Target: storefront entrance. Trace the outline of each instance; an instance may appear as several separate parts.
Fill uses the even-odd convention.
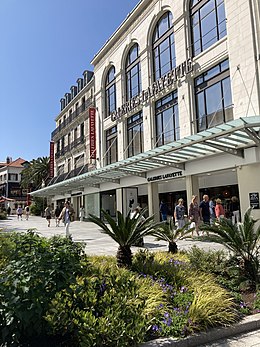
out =
[[[112,190],[110,191],[101,192],[100,195],[100,203],[101,209],[105,210],[111,217],[116,217],[116,190]]]

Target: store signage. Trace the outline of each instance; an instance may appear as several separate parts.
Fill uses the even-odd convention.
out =
[[[249,193],[250,208],[251,206],[254,209],[258,209],[260,208],[259,203],[259,193],[257,192],[252,192],[254,193]]]
[[[155,82],[145,90],[143,90],[140,94],[135,96],[128,101],[116,110],[110,114],[112,122],[119,119],[123,116],[132,111],[141,104],[145,104],[151,98],[155,96],[160,92],[162,92],[167,88],[171,86],[184,76],[185,76],[193,71],[193,62],[191,58],[190,58],[179,65]]]
[[[150,177],[147,178],[148,183],[149,182],[161,180],[167,179],[174,178],[182,176],[182,171],[178,171],[178,172],[169,173],[167,174],[161,175]]]
[[[90,159],[96,159],[96,127],[95,120],[96,112],[95,108],[90,108],[89,111],[89,132],[90,150]]]
[[[50,141],[50,153],[49,168],[49,177],[52,178],[54,177],[54,142],[52,141]]]

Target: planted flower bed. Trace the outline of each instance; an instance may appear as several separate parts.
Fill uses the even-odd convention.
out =
[[[11,346],[53,346],[112,347],[137,346],[143,342],[159,337],[171,336],[180,338],[211,327],[228,325],[237,321],[244,315],[258,309],[260,302],[257,285],[240,264],[235,254],[229,255],[223,252],[206,252],[194,247],[190,251],[173,254],[166,252],[151,253],[145,250],[141,250],[133,255],[129,251],[131,242],[135,242],[140,236],[139,230],[143,234],[154,229],[150,219],[139,229],[138,222],[120,219],[120,224],[125,236],[120,235],[120,229],[114,221],[114,233],[107,231],[121,243],[117,257],[88,257],[83,251],[85,245],[74,243],[69,239],[58,237],[47,239],[39,236],[33,231],[23,234],[0,234],[0,345]],[[243,300],[243,292],[255,289],[251,308]]]

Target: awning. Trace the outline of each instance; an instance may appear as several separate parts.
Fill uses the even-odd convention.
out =
[[[168,166],[182,170],[185,170],[185,163],[198,159],[222,153],[228,153],[235,156],[244,157],[244,149],[254,146],[260,146],[260,116],[254,116],[240,118],[214,127],[198,133],[150,150],[129,158],[83,174],[46,187],[30,193],[33,196],[47,196],[67,193],[69,191],[76,190],[82,190],[87,186],[99,187],[100,183],[111,182],[120,184],[120,179],[124,177],[134,176],[138,176],[146,178],[147,172],[157,169],[164,168]]]

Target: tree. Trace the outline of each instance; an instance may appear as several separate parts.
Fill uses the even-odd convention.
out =
[[[138,215],[137,218],[130,219],[130,211],[126,217],[124,217],[121,212],[117,211],[116,216],[116,221],[106,211],[102,210],[103,215],[108,224],[108,225],[104,222],[98,217],[90,214],[89,220],[97,225],[102,228],[102,232],[108,235],[119,245],[116,257],[117,257],[117,262],[119,266],[131,267],[132,263],[132,254],[131,247],[135,245],[139,240],[145,236],[150,235],[158,225],[158,223],[154,223],[153,216],[147,218],[143,220],[143,217],[147,209],[143,209]]]
[[[33,190],[40,188],[43,181],[45,182],[48,180],[49,176],[49,157],[40,157],[31,161],[30,160],[28,167],[23,170],[22,172],[21,187],[27,189],[29,188]]]
[[[195,229],[193,228],[187,229],[190,223],[185,224],[182,228],[178,229],[173,220],[169,220],[171,221],[168,223],[163,223],[152,235],[157,238],[155,239],[158,241],[164,241],[168,242],[168,251],[172,253],[177,253],[178,251],[177,242],[182,239],[183,239]]]
[[[222,244],[232,252],[237,257],[243,261],[239,263],[243,270],[245,276],[254,284],[259,283],[259,255],[260,225],[255,229],[255,224],[259,221],[252,218],[251,214],[252,208],[250,208],[244,213],[243,223],[238,223],[233,225],[231,220],[225,218],[221,219],[212,225],[203,225],[199,228],[208,232],[214,235],[209,235],[209,238],[213,241]]]

